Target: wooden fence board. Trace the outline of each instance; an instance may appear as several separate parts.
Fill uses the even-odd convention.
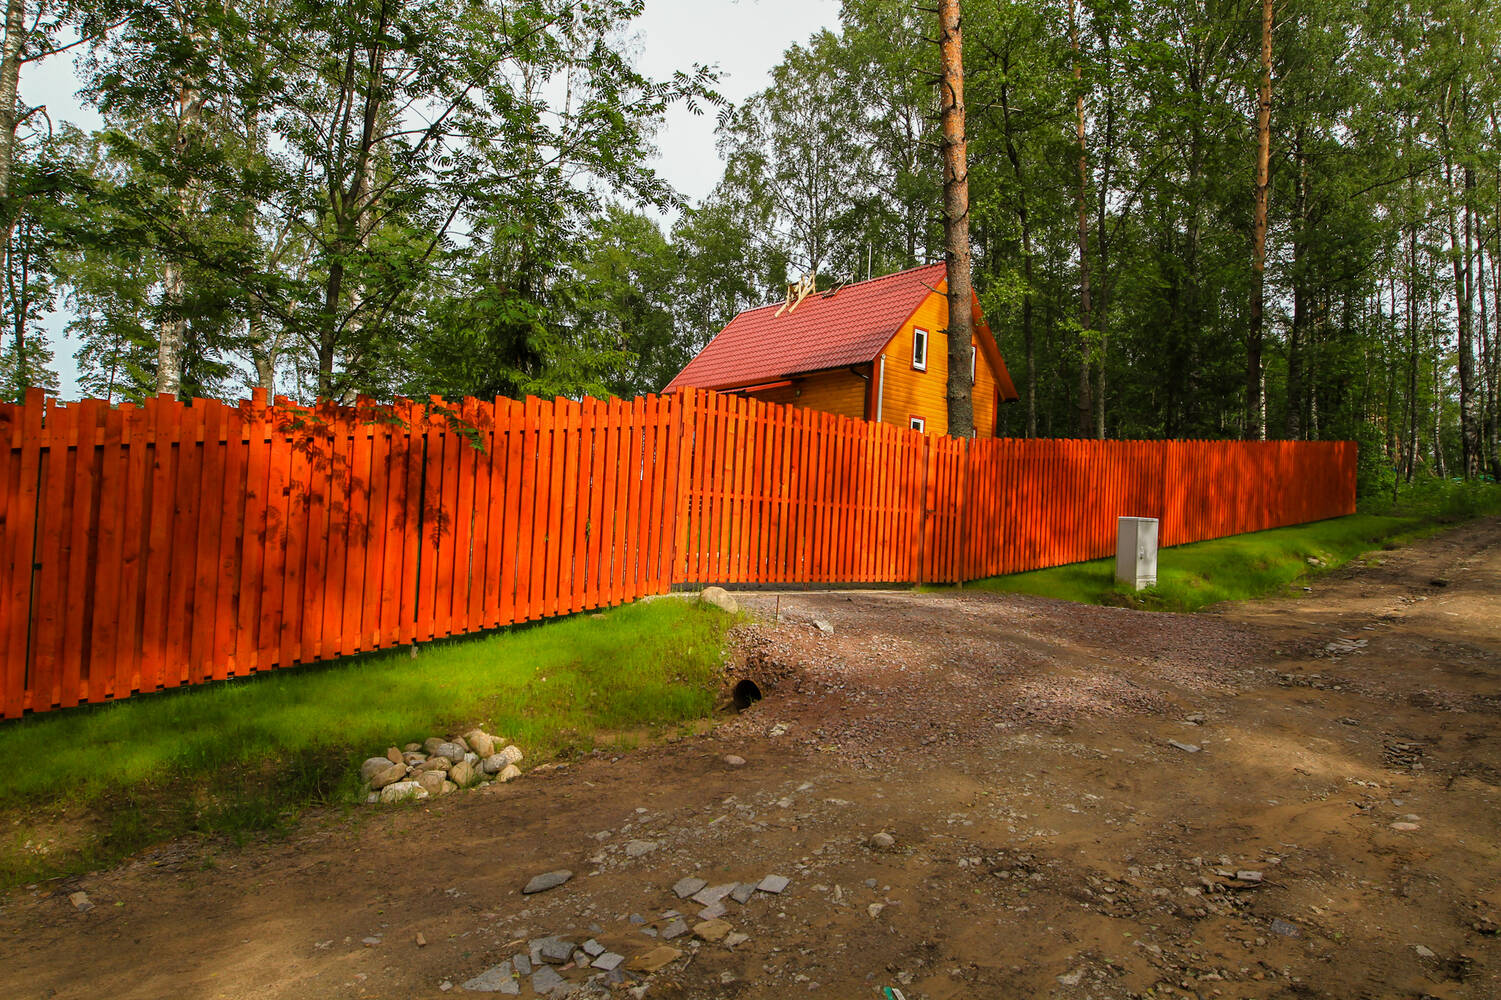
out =
[[[56,403],[32,392],[24,404],[0,404],[0,716],[42,711],[620,603],[679,584],[953,581],[1107,556],[1113,551],[1117,515],[1158,516],[1163,546],[1349,513],[1354,509],[1356,453],[1353,443],[1229,442],[959,441],[777,404],[691,390],[630,400],[543,400],[305,407],[261,395],[235,409],[214,401],[149,399],[143,407]]]

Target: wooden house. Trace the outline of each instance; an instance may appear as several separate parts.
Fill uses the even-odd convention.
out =
[[[940,434],[947,432],[946,398],[948,314],[944,265],[940,262],[822,291],[790,292],[787,301],[740,312],[668,385],[665,391],[688,387],[739,393],[766,401],[785,403]],[[976,436],[995,437],[1001,404],[1019,397],[976,299],[972,374]]]

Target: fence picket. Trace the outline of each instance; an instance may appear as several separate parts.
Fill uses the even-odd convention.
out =
[[[0,653],[0,717],[64,707],[619,603],[683,583],[955,581],[1106,556],[1114,549],[1116,515],[1157,516],[1164,546],[1348,513],[1354,509],[1356,450],[1350,442],[1104,442],[1077,440],[956,440],[747,398],[688,390],[671,396],[601,400],[514,401],[303,407],[261,394],[237,408],[206,400],[148,399],[143,408],[90,401],[64,406],[31,392],[23,404],[0,404]]]

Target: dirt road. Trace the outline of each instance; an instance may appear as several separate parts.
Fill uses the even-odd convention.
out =
[[[633,963],[662,943],[674,909],[697,921],[699,906],[671,890],[685,876],[720,885],[786,876],[786,890],[723,903],[735,945],[671,940],[682,956],[632,983],[648,997],[872,997],[887,984],[914,998],[1089,997],[1492,998],[1501,990],[1501,521],[1484,521],[1319,578],[1307,594],[1189,616],[1158,615],[972,592],[748,595],[748,604],[781,618],[744,629],[741,651],[767,698],[708,735],[579,764],[414,808],[310,818],[292,839],[245,847],[173,845],[113,871],[13,893],[0,906],[0,997],[415,997],[467,995],[461,985],[548,935],[598,942]],[[528,897],[518,891],[531,876],[557,868],[575,872],[564,886]],[[67,895],[82,888],[95,907],[80,913]]]

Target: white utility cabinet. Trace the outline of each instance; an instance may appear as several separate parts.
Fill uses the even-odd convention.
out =
[[[1155,585],[1157,581],[1158,519],[1145,517],[1123,517],[1118,518],[1118,531],[1116,579],[1138,590]]]

